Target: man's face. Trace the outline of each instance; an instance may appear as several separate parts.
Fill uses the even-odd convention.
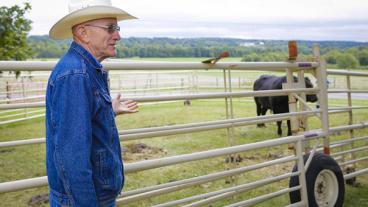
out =
[[[89,39],[88,46],[92,54],[100,61],[106,58],[116,56],[117,52],[115,47],[117,42],[121,39],[119,32],[116,30],[117,22],[116,18],[107,18],[103,19],[93,20],[83,24],[88,34]]]

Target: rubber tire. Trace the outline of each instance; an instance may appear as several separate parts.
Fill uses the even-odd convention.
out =
[[[345,190],[345,185],[342,171],[340,167],[333,158],[327,155],[320,153],[315,153],[306,173],[307,190],[308,196],[309,207],[319,207],[315,199],[314,191],[314,187],[316,180],[318,174],[323,170],[328,170],[332,171],[335,175],[337,179],[338,185],[338,196],[334,207],[341,207],[343,206]],[[289,193],[290,203],[298,203],[301,199],[300,192],[298,189],[297,191],[293,191]],[[289,187],[294,187],[299,185],[299,180],[298,176],[291,176],[289,183]],[[305,164],[310,154],[308,154],[303,157]],[[293,172],[297,172],[297,165],[294,165]]]

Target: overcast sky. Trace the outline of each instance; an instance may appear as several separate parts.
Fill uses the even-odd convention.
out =
[[[341,40],[368,41],[368,0],[246,0],[112,0],[113,5],[122,9],[139,18],[138,20],[132,20],[121,22],[121,37],[176,37],[180,38],[189,37],[231,37],[247,39],[279,39],[288,40],[292,39],[303,40]],[[33,21],[31,34],[38,35],[48,34],[49,30],[54,23],[68,13],[68,0],[28,0],[32,6],[32,11],[25,16]],[[0,0],[0,6],[10,6],[16,4],[21,5],[24,0]]]

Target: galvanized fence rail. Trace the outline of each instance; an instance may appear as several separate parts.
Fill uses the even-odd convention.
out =
[[[129,98],[141,102],[155,102],[181,100],[210,99],[225,98],[227,117],[223,120],[219,120],[170,126],[154,127],[119,131],[121,141],[160,137],[170,135],[220,129],[228,129],[228,135],[231,140],[231,130],[235,127],[281,120],[291,119],[293,136],[285,137],[242,145],[233,146],[216,149],[130,163],[125,165],[125,173],[132,173],[223,156],[282,145],[295,144],[295,154],[268,161],[194,177],[128,191],[123,193],[121,197],[117,199],[118,204],[126,204],[136,202],[199,185],[251,171],[278,165],[284,163],[295,162],[300,170],[229,187],[219,190],[170,201],[155,206],[172,206],[176,205],[193,206],[199,206],[208,205],[260,187],[266,185],[288,179],[293,176],[298,176],[300,185],[261,195],[254,198],[242,201],[237,201],[227,206],[250,206],[296,190],[301,190],[301,201],[289,206],[307,206],[308,199],[305,175],[310,159],[304,165],[303,154],[308,152],[322,151],[334,157],[340,162],[340,166],[354,165],[366,161],[368,157],[355,157],[356,152],[364,151],[368,149],[367,145],[355,147],[354,143],[368,140],[368,136],[354,137],[354,130],[368,128],[368,122],[353,123],[353,110],[366,109],[366,106],[353,106],[351,93],[367,93],[367,90],[351,90],[350,78],[354,76],[368,77],[368,73],[344,71],[326,70],[324,63],[319,58],[318,49],[314,49],[317,62],[290,62],[248,63],[242,62],[209,64],[195,63],[147,63],[105,62],[104,67],[108,70],[199,70],[223,70],[225,92],[187,95],[178,95],[147,97],[137,97]],[[232,70],[254,70],[286,72],[288,76],[288,82],[283,90],[248,92],[231,92],[231,74]],[[290,102],[290,113],[271,115],[259,117],[233,118],[232,98],[271,96],[279,96],[288,94]],[[327,92],[327,74],[347,76],[347,89],[330,91],[332,93],[346,93],[348,97],[348,107],[328,108]],[[0,71],[49,71],[57,62],[27,61],[23,62],[11,61],[0,61]],[[47,185],[47,176],[0,183],[0,193],[4,193],[43,186]],[[307,89],[302,86],[293,84],[291,80],[293,73],[298,73],[299,78],[304,78],[304,73],[310,72],[316,76],[318,87],[311,89]],[[306,119],[311,116],[317,116],[321,121],[321,130],[305,131],[300,129],[300,120]],[[328,115],[335,113],[349,113],[349,124],[335,127],[329,127]],[[37,138],[12,141],[0,142],[0,147],[13,147],[32,144],[40,144],[45,142],[45,138]],[[44,102],[34,103],[0,104],[0,110],[12,109],[44,107]],[[304,100],[306,94],[319,94],[320,109],[309,109]],[[330,136],[346,130],[349,134],[349,139],[330,142]],[[363,168],[349,174],[344,174],[344,179],[350,179],[357,176],[368,173],[368,168]],[[313,141],[317,144],[310,148],[308,143]],[[351,148],[338,151],[334,149],[342,149],[343,145]],[[301,101],[299,107],[295,103],[296,98]],[[345,155],[349,155],[351,159],[347,160]],[[320,139],[324,145],[318,145]],[[335,150],[331,154],[330,150]]]

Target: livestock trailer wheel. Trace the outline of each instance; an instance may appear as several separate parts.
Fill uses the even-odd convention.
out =
[[[317,176],[314,185],[314,195],[317,205],[321,207],[326,206],[326,207],[331,206],[336,203],[338,195],[338,188],[339,190],[338,181],[336,175],[330,170],[322,170]]]
[[[339,166],[334,159],[327,155],[320,153],[316,153],[313,157],[311,162],[306,173],[307,192],[308,196],[308,202],[310,207],[339,207],[343,206],[345,188],[343,174]],[[295,203],[301,201],[300,191],[294,191],[289,194],[291,203]],[[294,176],[290,178],[289,187],[299,186],[299,180],[298,176]],[[309,156],[310,155],[304,155],[304,164]],[[293,169],[293,172],[297,171],[297,166],[295,165]]]

